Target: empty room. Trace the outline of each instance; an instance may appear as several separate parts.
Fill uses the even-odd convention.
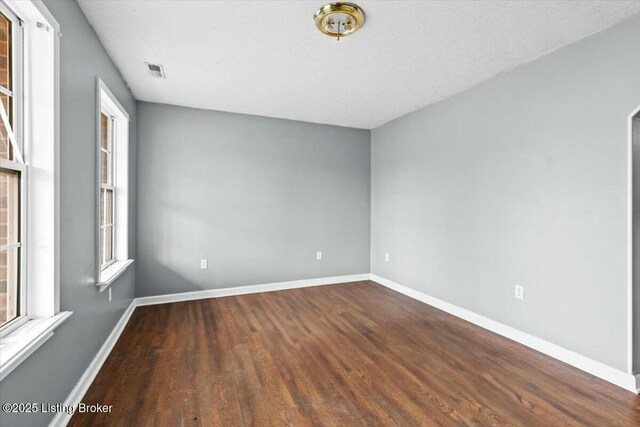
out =
[[[317,0],[278,1],[148,0],[0,0],[0,427],[119,426],[123,427],[224,426],[640,426],[640,1],[501,0],[332,2]]]

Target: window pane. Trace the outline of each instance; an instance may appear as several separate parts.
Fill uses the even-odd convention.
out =
[[[11,72],[10,67],[11,63],[12,27],[12,23],[4,14],[0,13],[0,85],[12,91],[11,78]]]
[[[0,13],[0,85],[7,89],[12,90],[11,67],[12,63],[11,58],[11,50],[12,46],[11,33],[12,23],[6,16]],[[8,138],[4,123],[0,120],[0,158],[5,159],[10,159],[11,151],[10,142]],[[0,99],[4,107],[12,127],[13,126],[11,100],[9,96],[5,94],[1,94]]]
[[[109,169],[109,157],[108,153],[104,152],[105,151],[100,150],[100,169],[101,183],[106,184],[110,184]]]
[[[106,153],[100,149],[100,181],[102,184],[106,184],[113,185],[113,180],[111,176],[111,154]]]
[[[100,120],[100,140],[101,148],[106,149],[104,150],[109,150],[108,143],[108,125],[109,121],[108,116],[104,115],[106,114],[101,113]]]
[[[114,227],[110,226],[105,228],[106,235],[105,236],[106,240],[105,241],[105,247],[106,261],[104,262],[110,262],[113,258],[113,228]]]
[[[0,119],[0,158],[5,159],[11,159],[11,147],[10,142],[6,128],[3,121]],[[12,99],[5,94],[0,94],[0,100],[5,109],[11,125],[13,126],[12,111]]]
[[[100,191],[100,227],[101,227],[107,223],[105,222],[104,221],[104,192],[107,191],[103,188],[101,188]]]
[[[101,230],[101,264],[105,264],[113,259],[113,226],[107,226]]]
[[[111,167],[112,157],[110,152],[112,148],[109,139],[111,120],[107,115],[101,113],[100,118],[100,171],[101,183],[106,184],[112,184]]]
[[[100,232],[101,238],[100,237],[101,242],[100,243],[101,251],[101,255],[100,260],[101,258],[101,264],[105,264],[107,258],[106,254],[105,245],[106,240],[105,238],[107,230],[103,227]]]
[[[19,248],[12,248],[12,249],[0,251],[0,326],[19,316],[19,288],[18,284],[19,272]]]
[[[113,190],[101,188],[100,191],[100,226],[113,223]]]
[[[105,255],[104,246],[104,235],[105,231],[101,226],[99,229],[99,261],[100,265],[104,264]],[[102,202],[101,205],[102,207]]]
[[[19,237],[20,230],[19,225],[20,215],[19,195],[20,187],[20,172],[4,169],[0,169],[0,245],[3,245],[20,242],[20,235]]]
[[[105,224],[112,224],[113,222],[113,190],[108,189],[106,190],[105,191],[104,208],[105,218]]]

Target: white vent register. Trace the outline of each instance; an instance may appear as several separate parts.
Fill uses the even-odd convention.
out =
[[[157,64],[153,64],[145,62],[146,65],[150,76],[157,78],[166,79],[165,75],[164,70],[162,65]]]

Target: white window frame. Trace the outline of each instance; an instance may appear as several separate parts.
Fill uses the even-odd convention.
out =
[[[0,159],[0,168],[16,171],[20,174],[20,193],[19,210],[20,234],[17,243],[0,245],[0,250],[6,250],[15,248],[19,249],[18,305],[17,309],[18,313],[17,317],[0,326],[0,336],[3,336],[28,321],[27,309],[26,262],[26,252],[28,247],[26,239],[27,205],[27,189],[28,171],[22,155],[24,148],[22,133],[24,115],[22,106],[23,90],[23,75],[22,71],[24,38],[22,22],[8,6],[0,1],[0,11],[12,22],[12,62],[11,66],[12,72],[12,91],[7,91],[0,86],[0,93],[10,96],[14,119],[13,127],[11,129],[14,137],[10,143],[14,158],[10,160]],[[7,115],[2,106],[2,113],[8,121]]]
[[[0,5],[17,16],[22,23],[22,57],[13,71],[21,76],[21,94],[15,97],[21,102],[16,112],[21,112],[16,123],[16,139],[24,161],[22,182],[21,236],[24,273],[21,282],[21,315],[19,321],[12,321],[0,329],[0,381],[52,336],[54,329],[71,316],[72,312],[60,312],[59,291],[60,276],[59,257],[59,79],[59,45],[60,27],[41,0],[21,1],[5,0]],[[39,209],[28,209],[36,205]]]
[[[116,167],[115,156],[116,119],[106,108],[101,108],[99,124],[100,128],[99,155],[98,159],[100,171],[98,175],[99,183],[99,192],[110,190],[112,195],[111,208],[111,224],[104,224],[100,220],[99,229],[99,242],[102,236],[102,230],[108,227],[111,229],[111,251],[110,258],[104,264],[102,261],[103,257],[102,251],[99,255],[100,271],[103,271],[116,262],[115,239],[116,210],[115,208],[116,194],[115,171]],[[107,116],[107,149],[102,148],[102,115]],[[109,178],[107,183],[102,183],[102,153],[107,154],[107,175]],[[99,218],[101,217],[103,206],[99,205]],[[105,248],[101,246],[101,251]]]
[[[129,243],[128,232],[129,188],[129,115],[123,107],[101,79],[97,77],[96,82],[96,222],[96,261],[97,269],[96,274],[97,279],[96,284],[101,292],[110,287],[134,260],[128,258],[128,247]],[[112,244],[114,259],[103,265],[101,256],[100,239],[102,228],[100,217],[100,191],[103,187],[101,180],[101,165],[100,156],[102,152],[101,143],[101,114],[107,115],[111,121],[111,133],[108,137],[111,144],[111,162],[110,167],[112,175],[111,188],[113,188],[113,237]]]

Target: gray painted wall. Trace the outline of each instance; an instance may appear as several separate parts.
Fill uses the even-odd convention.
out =
[[[135,209],[136,119],[134,99],[75,1],[47,1],[46,5],[60,24],[62,32],[60,59],[60,131],[61,279],[60,300],[61,310],[74,311],[73,316],[57,329],[54,336],[0,383],[0,402],[30,402],[63,403],[134,296],[134,270],[128,270],[113,286],[113,300],[110,304],[106,293],[98,293],[94,278],[96,233],[96,131],[95,127],[96,77],[100,76],[131,116],[130,143],[131,202],[130,207],[130,254],[135,254]],[[0,423],[3,427],[48,425],[52,414],[18,415],[0,412]]]
[[[628,117],[640,103],[640,15],[628,21],[502,75],[444,101],[398,119],[372,131],[372,272],[511,326],[621,370],[627,370],[627,175]],[[514,299],[515,284],[524,286],[525,301]],[[384,262],[384,252],[391,252],[391,262]]]
[[[138,102],[139,154],[139,219],[136,294],[142,296],[369,272],[370,210],[370,131]],[[209,269],[200,270],[200,261],[208,258]],[[323,261],[316,261],[316,251],[323,251]]]

